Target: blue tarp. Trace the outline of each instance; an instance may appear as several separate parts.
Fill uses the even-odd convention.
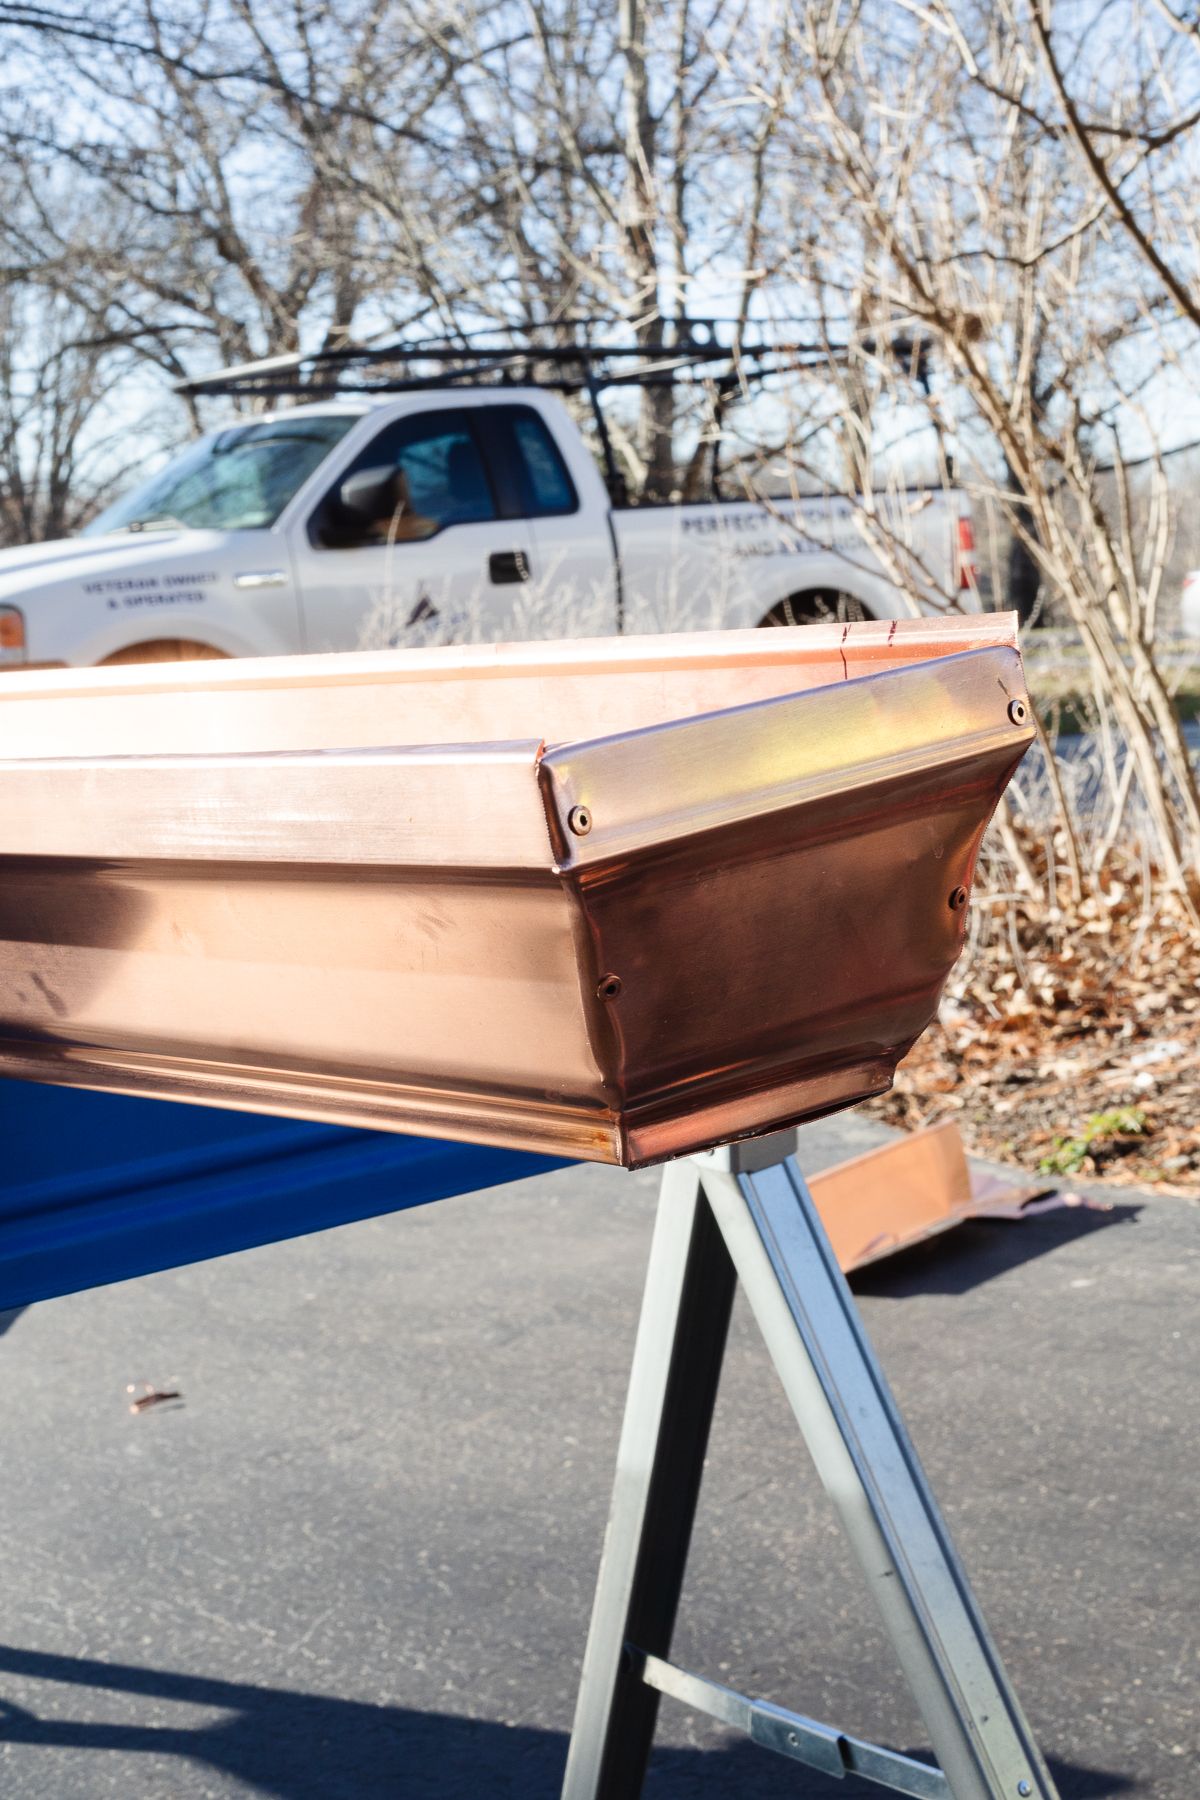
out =
[[[561,1160],[473,1145],[290,1121],[256,1115],[13,1081],[0,1081],[0,1310],[503,1183],[564,1165]]]

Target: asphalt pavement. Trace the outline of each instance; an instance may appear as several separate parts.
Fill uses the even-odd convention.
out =
[[[381,1795],[404,1800],[552,1800],[558,1791],[605,1515],[656,1189],[655,1175],[581,1168],[0,1316],[0,1795],[51,1800],[266,1795],[292,1800]],[[1066,1212],[1018,1225],[976,1225],[859,1278],[861,1307],[1026,1710],[1068,1800],[1114,1795],[1194,1800],[1200,1792],[1200,1551],[1196,1534],[1200,1457],[1194,1324],[1200,1288],[1200,1208],[1130,1193],[1110,1213]],[[914,1754],[927,1742],[748,1316],[738,1303],[674,1653],[686,1666]],[[856,1800],[883,1790],[813,1776],[664,1701],[647,1798]],[[887,1134],[851,1115],[806,1133],[805,1160],[814,1169]],[[133,1415],[127,1389],[145,1381],[182,1398]]]

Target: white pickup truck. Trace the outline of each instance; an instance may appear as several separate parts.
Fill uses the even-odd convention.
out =
[[[338,399],[264,414],[206,435],[72,539],[0,551],[0,662],[9,667],[59,666],[460,642],[792,623],[818,617],[894,617],[955,603],[976,610],[969,513],[958,493],[916,492],[879,501],[895,555],[874,555],[856,521],[856,504],[837,498],[614,507],[586,444],[563,403],[542,389],[426,389],[388,400]],[[906,564],[911,599],[894,576]]]

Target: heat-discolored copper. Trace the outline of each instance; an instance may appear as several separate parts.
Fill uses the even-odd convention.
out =
[[[970,883],[981,832],[1033,732],[1009,713],[1025,690],[1010,616],[986,618],[145,668],[12,676],[0,695],[0,1073],[539,1149],[635,1165],[779,1126],[885,1089],[899,1058],[929,1021],[965,927],[949,896]]]

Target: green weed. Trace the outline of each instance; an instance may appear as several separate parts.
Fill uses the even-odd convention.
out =
[[[1081,1135],[1057,1137],[1052,1150],[1038,1162],[1039,1173],[1069,1175],[1077,1173],[1098,1145],[1117,1137],[1144,1135],[1147,1123],[1145,1111],[1138,1107],[1120,1107],[1090,1115],[1085,1123]]]

